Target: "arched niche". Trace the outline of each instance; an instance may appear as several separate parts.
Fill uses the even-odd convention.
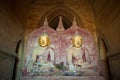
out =
[[[98,42],[99,56],[99,64],[100,64],[102,69],[103,69],[101,73],[102,76],[107,80],[109,80],[110,68],[108,58],[108,54],[110,50],[110,48],[106,38],[104,35],[105,34],[100,34],[98,38]]]
[[[109,44],[108,43],[104,35],[105,34],[101,34],[98,38],[98,42],[99,52],[99,58],[102,60],[106,60],[108,53],[110,50]]]
[[[40,27],[43,23],[43,21],[46,16],[48,18],[49,26],[53,28],[53,29],[57,29],[56,28],[58,24],[59,19],[57,18],[60,16],[62,16],[63,25],[65,29],[69,28],[72,24],[73,18],[76,17],[76,20],[79,26],[84,28],[83,24],[80,18],[74,11],[70,9],[66,6],[62,4],[60,5],[58,5],[52,8],[44,14],[40,20],[39,25]]]

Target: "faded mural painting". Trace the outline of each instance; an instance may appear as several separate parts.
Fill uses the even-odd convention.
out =
[[[96,49],[94,43],[94,41],[90,33],[86,30],[78,26],[74,18],[73,23],[73,24],[69,29],[65,30],[63,26],[62,19],[61,17],[60,17],[57,29],[55,30],[49,27],[47,21],[47,19],[45,19],[43,26],[38,29],[34,30],[29,36],[27,43],[26,50],[26,57],[25,64],[22,70],[22,80],[28,80],[28,77],[29,79],[30,80],[38,80],[36,79],[41,77],[40,76],[80,76],[79,79],[83,79],[82,75],[83,77],[84,75],[84,79],[91,80],[103,80],[103,79],[100,75],[101,69],[98,64],[98,59]],[[32,76],[32,79],[29,78]],[[47,79],[50,80],[52,79]]]

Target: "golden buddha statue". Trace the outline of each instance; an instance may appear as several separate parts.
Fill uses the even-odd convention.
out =
[[[43,47],[51,45],[50,44],[50,40],[49,36],[45,33],[43,34],[39,37],[38,44]]]
[[[72,37],[72,41],[73,47],[80,48],[82,45],[83,39],[80,35],[76,35]]]
[[[39,46],[34,48],[32,54],[33,52],[32,56],[32,60],[33,64],[34,64],[32,69],[29,69],[29,71],[30,71],[36,67],[36,65],[40,65],[38,68],[42,71],[43,70],[47,70],[51,67],[54,67],[54,52],[55,52],[53,47],[54,47],[50,42],[50,38],[45,32],[39,36],[38,39],[37,45]]]
[[[70,46],[67,50],[67,60],[69,65],[69,69],[70,71],[74,71],[74,72],[78,69],[79,71],[79,66],[83,67],[84,64],[86,64],[89,58],[88,56],[89,56],[87,52],[88,51],[84,51],[86,50],[85,47],[82,46],[83,42],[83,38],[80,34],[79,35],[77,31],[74,36],[71,38],[72,42],[72,46]]]
[[[52,51],[48,48],[52,48],[50,44],[50,38],[44,31],[44,33],[39,36],[41,37],[38,37],[38,43],[40,45],[33,50],[34,55],[33,53],[32,58],[35,62],[36,61],[36,57],[39,56],[43,55],[41,56],[43,57],[44,55],[44,58],[41,59],[45,59],[45,58],[45,54],[47,58],[48,55],[47,55],[49,51]],[[48,49],[48,50],[47,51],[47,49]],[[52,57],[52,56],[51,55],[51,57]]]
[[[82,36],[77,33],[79,32],[76,32],[74,36],[72,38],[72,45],[73,49],[72,47],[73,51],[71,51],[72,55],[71,53],[72,59],[73,64],[81,65],[82,61],[83,62],[81,49],[82,47],[83,40]]]

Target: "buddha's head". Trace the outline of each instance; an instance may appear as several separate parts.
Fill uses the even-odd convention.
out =
[[[76,35],[72,37],[72,43],[73,47],[80,48],[81,47],[83,42],[83,38],[79,35]]]
[[[48,35],[44,33],[44,34],[41,35],[38,40],[39,45],[43,47],[51,45],[50,44],[50,39]]]

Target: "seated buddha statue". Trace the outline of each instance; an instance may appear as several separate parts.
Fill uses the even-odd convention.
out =
[[[89,55],[87,49],[84,47],[82,47],[83,41],[83,40],[82,36],[77,33],[71,38],[72,42],[72,46],[71,47],[67,49],[67,59],[69,67],[69,70],[72,71],[76,71],[77,69],[75,68],[80,67],[84,67],[82,66],[86,63],[89,63],[90,61]]]
[[[53,67],[54,65],[54,52],[55,52],[53,47],[50,43],[50,39],[48,35],[46,33],[42,33],[44,34],[40,35],[39,39],[38,37],[38,42],[37,42],[39,46],[34,48],[32,52],[31,59],[32,64],[31,62],[32,65],[33,63],[33,67],[29,67],[32,68],[27,70],[30,71],[33,69],[34,65],[39,65],[41,69],[44,68]]]

